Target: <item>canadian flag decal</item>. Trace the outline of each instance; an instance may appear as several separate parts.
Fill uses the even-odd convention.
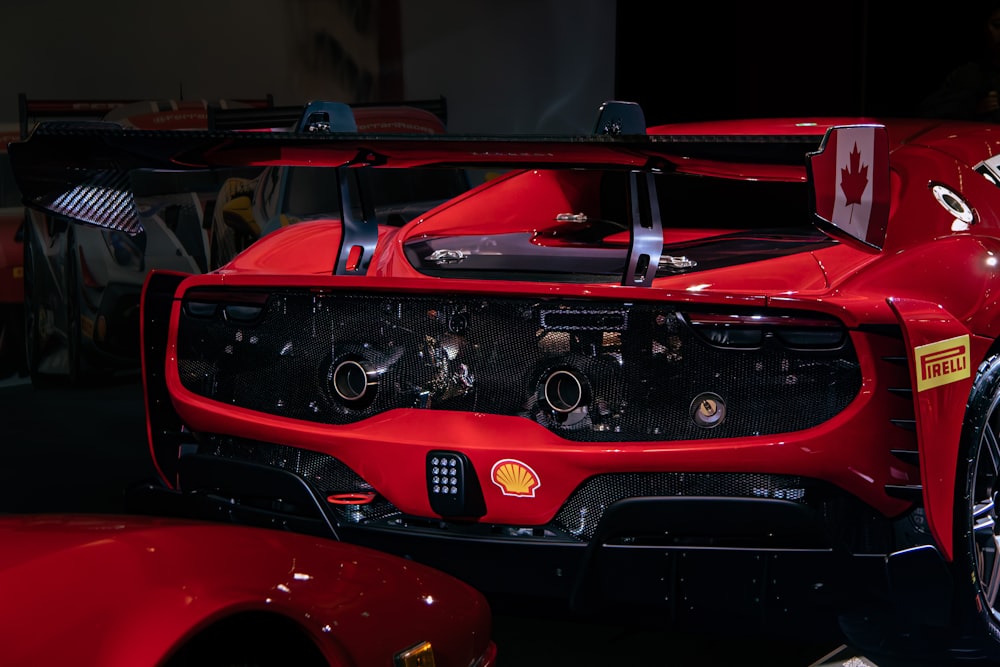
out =
[[[884,125],[860,125],[829,128],[819,151],[809,155],[809,165],[814,197],[815,214],[824,222],[836,228],[840,232],[869,246],[881,249],[888,221],[890,198],[888,152],[888,142]]]
[[[860,152],[856,143],[849,156],[849,166],[841,168],[841,180],[840,185],[846,199],[845,206],[865,205],[864,196],[868,189],[869,180],[867,176],[868,164],[862,165]]]

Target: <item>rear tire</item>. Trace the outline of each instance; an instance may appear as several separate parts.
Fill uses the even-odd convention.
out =
[[[1000,356],[992,356],[980,365],[968,400],[963,428],[956,486],[955,534],[956,612],[963,628],[972,642],[990,660],[1000,660],[1000,527],[998,497],[1000,493]]]
[[[841,626],[850,642],[884,667],[905,667],[968,664],[1000,664],[1000,509],[1000,389],[1000,355],[994,355],[980,364],[967,402],[957,460],[954,511],[954,559],[950,565],[953,581],[950,623],[945,626],[912,624],[901,618],[898,609],[891,608],[845,618]]]

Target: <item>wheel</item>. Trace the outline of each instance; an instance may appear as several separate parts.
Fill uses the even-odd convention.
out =
[[[957,482],[955,563],[958,612],[965,622],[965,628],[989,659],[1000,660],[1000,525],[997,502],[1000,491],[1000,371],[1000,356],[993,356],[980,365],[967,406],[963,429]]]
[[[861,648],[880,665],[888,667],[921,665],[1000,664],[1000,525],[997,500],[1000,492],[1000,355],[995,355],[980,364],[967,402],[957,462],[954,510],[954,559],[951,565],[953,595],[950,624],[945,627],[902,623],[895,611],[861,615],[848,619],[844,631],[853,644]]]
[[[338,667],[327,662],[316,645],[305,635],[304,631],[286,618],[251,612],[232,618],[224,619],[212,627],[206,629],[191,639],[164,662],[167,667],[283,667],[290,664],[299,667]]]

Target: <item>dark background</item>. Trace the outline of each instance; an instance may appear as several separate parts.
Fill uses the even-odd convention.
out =
[[[617,7],[615,93],[617,98],[640,102],[650,124],[676,121],[804,115],[861,115],[885,117],[915,115],[918,102],[937,87],[951,69],[972,57],[979,43],[983,22],[978,20],[983,3],[964,0],[941,3],[912,3],[847,0],[836,3],[792,2],[695,2],[654,4],[652,13],[633,0],[619,0]]]
[[[436,0],[182,0],[153,4],[116,0],[70,3],[65,0],[37,0],[5,7],[6,36],[0,43],[0,122],[17,121],[16,95],[23,92],[32,98],[258,98],[272,92],[278,104],[300,104],[313,98],[363,102],[446,96],[454,132],[589,131],[598,104],[613,97],[641,102],[651,123],[707,119],[800,115],[913,115],[917,102],[941,82],[948,71],[971,56],[980,37],[982,0],[952,0],[948,4],[888,2],[883,0],[732,2],[657,0],[510,0],[500,3]]]
[[[553,37],[554,48],[571,69],[562,82],[590,73],[593,60],[613,61],[613,96],[642,104],[649,124],[694,120],[801,115],[905,116],[915,114],[917,102],[939,85],[949,70],[971,57],[978,37],[975,4],[959,0],[943,6],[850,0],[834,3],[777,1],[764,3],[607,0],[615,15],[614,44],[567,39],[589,18],[573,14],[579,3],[559,0],[542,4],[549,10],[558,5],[558,21],[568,29]],[[0,418],[7,461],[0,469],[0,508],[17,512],[72,511],[115,511],[121,506],[124,489],[154,475],[146,448],[141,388],[135,377],[89,391],[64,388],[36,389],[22,381],[0,388]],[[746,646],[696,637],[639,634],[630,628],[592,634],[590,626],[540,624],[531,619],[498,618],[498,640],[515,664],[642,664],[795,665],[811,664],[835,645],[799,645],[793,637],[767,645]],[[124,53],[103,70],[78,72],[79,90],[60,86],[45,77],[47,26],[37,22],[21,27],[37,36],[37,51],[17,54],[19,66],[38,73],[36,83],[2,93],[6,101],[25,88],[35,97],[67,97],[91,90],[96,98],[116,94],[120,82],[144,74]],[[462,100],[462,91],[476,90],[470,78],[428,84],[417,96],[448,94],[457,114],[474,107]],[[443,34],[489,32],[490,24],[451,12],[432,16]],[[509,85],[498,98],[527,117],[536,115],[535,86]],[[402,45],[383,54],[383,75],[393,82],[386,99],[409,93],[401,73]],[[473,63],[502,60],[525,47],[518,34],[504,34],[505,48],[453,54]],[[255,96],[274,89],[274,82],[250,73],[240,87],[219,86],[218,96]],[[725,648],[731,653],[714,662],[704,654]],[[247,35],[219,32],[220,38],[237,42]],[[599,81],[594,96],[606,93],[603,69]],[[54,64],[63,72],[74,69],[71,60]],[[208,70],[226,71],[219,62],[206,61]],[[528,75],[513,69],[508,85]],[[524,0],[509,0],[523,10],[532,4]],[[551,100],[562,92],[555,85],[548,86]],[[352,5],[351,0],[329,0],[332,5]],[[93,20],[101,18],[98,2]]]

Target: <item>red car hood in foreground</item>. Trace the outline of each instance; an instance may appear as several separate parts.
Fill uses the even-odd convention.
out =
[[[131,667],[157,664],[181,642],[214,621],[237,612],[267,612],[284,616],[302,627],[332,664],[389,665],[387,655],[427,640],[433,643],[438,665],[470,666],[489,647],[488,611],[482,598],[466,585],[420,565],[342,543],[285,532],[133,516],[28,516],[0,518],[0,582],[6,610],[0,636],[0,665],[90,665]]]

